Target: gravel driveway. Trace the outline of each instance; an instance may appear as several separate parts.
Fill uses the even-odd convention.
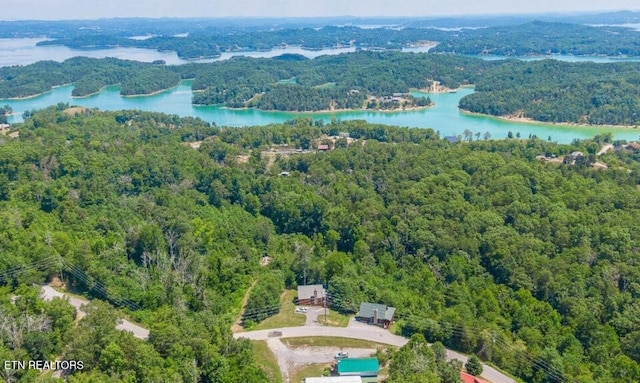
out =
[[[269,345],[275,352],[282,370],[285,375],[285,381],[288,381],[288,372],[290,367],[295,364],[295,360],[306,360],[306,353],[303,349],[289,350],[279,339],[269,338],[268,334],[272,331],[279,331],[283,334],[278,338],[296,337],[313,337],[320,336],[349,338],[365,340],[400,347],[407,343],[409,339],[392,334],[388,331],[381,328],[360,323],[352,319],[347,328],[321,326],[317,325],[252,331],[233,334],[234,338],[247,338],[253,340],[267,340]],[[515,380],[483,363],[483,370],[482,377],[494,383],[517,383]],[[447,349],[447,359],[457,359],[465,363],[468,358],[464,355]],[[322,354],[314,354],[310,351],[316,363],[323,363]],[[341,349],[331,348],[332,352],[331,357]],[[291,352],[302,355],[298,357],[291,355]]]
[[[83,317],[86,313],[82,310],[82,306],[89,303],[89,300],[69,296],[56,290],[50,286],[46,285],[41,287],[41,296],[43,300],[50,301],[55,297],[66,298],[72,306],[76,308],[79,318]],[[118,330],[127,331],[133,334],[134,337],[146,340],[149,335],[149,330],[124,319],[120,319],[116,327]]]

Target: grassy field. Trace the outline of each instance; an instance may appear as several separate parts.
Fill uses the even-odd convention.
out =
[[[331,367],[330,363],[326,364],[313,364],[304,366],[292,372],[290,381],[293,383],[297,383],[302,382],[302,379],[308,377],[318,377],[323,376],[324,370]]]
[[[349,317],[338,313],[329,309],[328,308],[326,319],[326,325],[336,327],[348,327]],[[320,314],[317,319],[319,324],[325,324],[325,314]]]
[[[291,349],[310,347],[327,347],[352,348],[373,349],[391,347],[380,343],[363,340],[346,338],[330,337],[296,337],[294,338],[284,338],[280,340]]]
[[[257,362],[261,368],[265,371],[268,377],[270,382],[281,383],[283,382],[281,372],[279,368],[275,354],[271,351],[266,342],[267,341],[254,341],[252,342],[254,354]]]
[[[266,319],[255,326],[251,330],[259,330],[286,327],[304,326],[306,320],[306,314],[295,313],[295,306],[293,301],[297,294],[297,290],[285,290],[280,299],[280,312],[272,317]]]

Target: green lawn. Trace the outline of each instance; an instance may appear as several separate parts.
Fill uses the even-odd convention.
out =
[[[270,382],[282,383],[282,377],[275,354],[271,351],[266,342],[267,341],[252,341],[254,355],[258,364],[266,373],[268,377]]]
[[[303,378],[310,377],[319,377],[323,376],[325,369],[330,369],[331,365],[330,363],[328,364],[316,364],[306,365],[300,368],[293,372],[292,371],[290,382],[293,383],[301,383]]]
[[[280,299],[280,313],[266,319],[255,326],[252,330],[259,330],[286,327],[290,327],[303,326],[306,321],[306,314],[295,313],[295,306],[293,301],[297,294],[297,290],[285,290]]]
[[[292,338],[284,338],[280,340],[291,349],[307,347],[332,347],[345,348],[347,347],[354,348],[373,349],[391,347],[387,345],[375,342],[363,340],[346,338],[332,337],[296,337]]]
[[[347,327],[350,317],[328,309],[327,312],[326,325],[336,327]],[[321,313],[318,317],[318,323],[325,325],[325,315]]]

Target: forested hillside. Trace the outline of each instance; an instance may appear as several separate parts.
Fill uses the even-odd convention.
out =
[[[36,113],[19,126],[20,139],[3,139],[0,154],[0,265],[3,285],[0,298],[4,320],[18,324],[25,312],[40,327],[3,329],[0,351],[6,360],[65,357],[85,359],[85,369],[74,373],[75,382],[159,381],[164,382],[218,381],[256,382],[269,380],[255,363],[249,342],[233,341],[229,329],[240,310],[241,299],[252,282],[276,291],[302,282],[327,284],[339,311],[354,312],[362,299],[397,307],[398,331],[408,336],[415,333],[491,362],[528,382],[637,382],[640,378],[640,324],[637,319],[640,276],[637,232],[640,228],[640,164],[635,154],[622,151],[604,156],[610,170],[594,170],[585,163],[545,164],[534,158],[540,154],[596,153],[598,141],[561,145],[535,140],[474,141],[451,145],[429,130],[394,128],[357,121],[324,123],[303,119],[280,125],[239,129],[219,128],[194,119],[140,112],[101,112],[89,109],[73,117],[63,105]],[[72,309],[61,301],[44,304],[35,298],[37,289],[28,287],[60,275],[60,265],[41,263],[50,256],[59,256],[102,284],[103,290],[74,274],[62,276],[70,289],[103,299],[101,292],[141,307],[127,314],[152,329],[148,343],[114,330],[116,312],[99,303],[74,327]],[[298,154],[270,161],[260,151],[283,143],[296,147],[345,131],[357,142],[342,142],[329,152]],[[36,376],[17,372],[18,382],[33,382]],[[399,359],[391,373],[396,382],[403,365]],[[424,351],[430,363],[439,363],[438,355]],[[201,141],[206,137],[197,151],[184,143]],[[273,260],[266,267],[259,264],[264,254]]]
[[[498,116],[515,116],[529,118],[539,121],[589,124],[598,125],[640,125],[640,63],[623,63],[601,64],[587,62],[583,63],[570,63],[553,60],[543,60],[530,62],[513,61],[485,72],[476,85],[476,93],[464,97],[460,102],[460,108],[470,111]]]
[[[464,57],[388,52],[362,52],[333,56],[323,56],[313,60],[292,61],[294,60],[240,58],[209,65],[193,64],[180,69],[184,77],[195,76],[193,88],[204,92],[194,94],[194,104],[222,104],[233,107],[247,106],[246,102],[257,94],[261,95],[255,105],[258,109],[273,110],[308,111],[330,109],[332,102],[340,109],[347,108],[360,109],[365,107],[364,102],[371,97],[381,99],[371,109],[384,108],[382,104],[385,97],[389,98],[396,93],[402,94],[412,107],[420,104],[406,95],[410,90],[427,88],[436,80],[444,86],[456,88],[464,84],[474,83],[484,70],[497,64],[476,59]]]

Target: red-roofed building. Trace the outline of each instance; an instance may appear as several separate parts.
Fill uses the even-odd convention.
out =
[[[490,383],[486,381],[476,377],[472,375],[461,371],[460,373],[461,381],[464,383]]]

